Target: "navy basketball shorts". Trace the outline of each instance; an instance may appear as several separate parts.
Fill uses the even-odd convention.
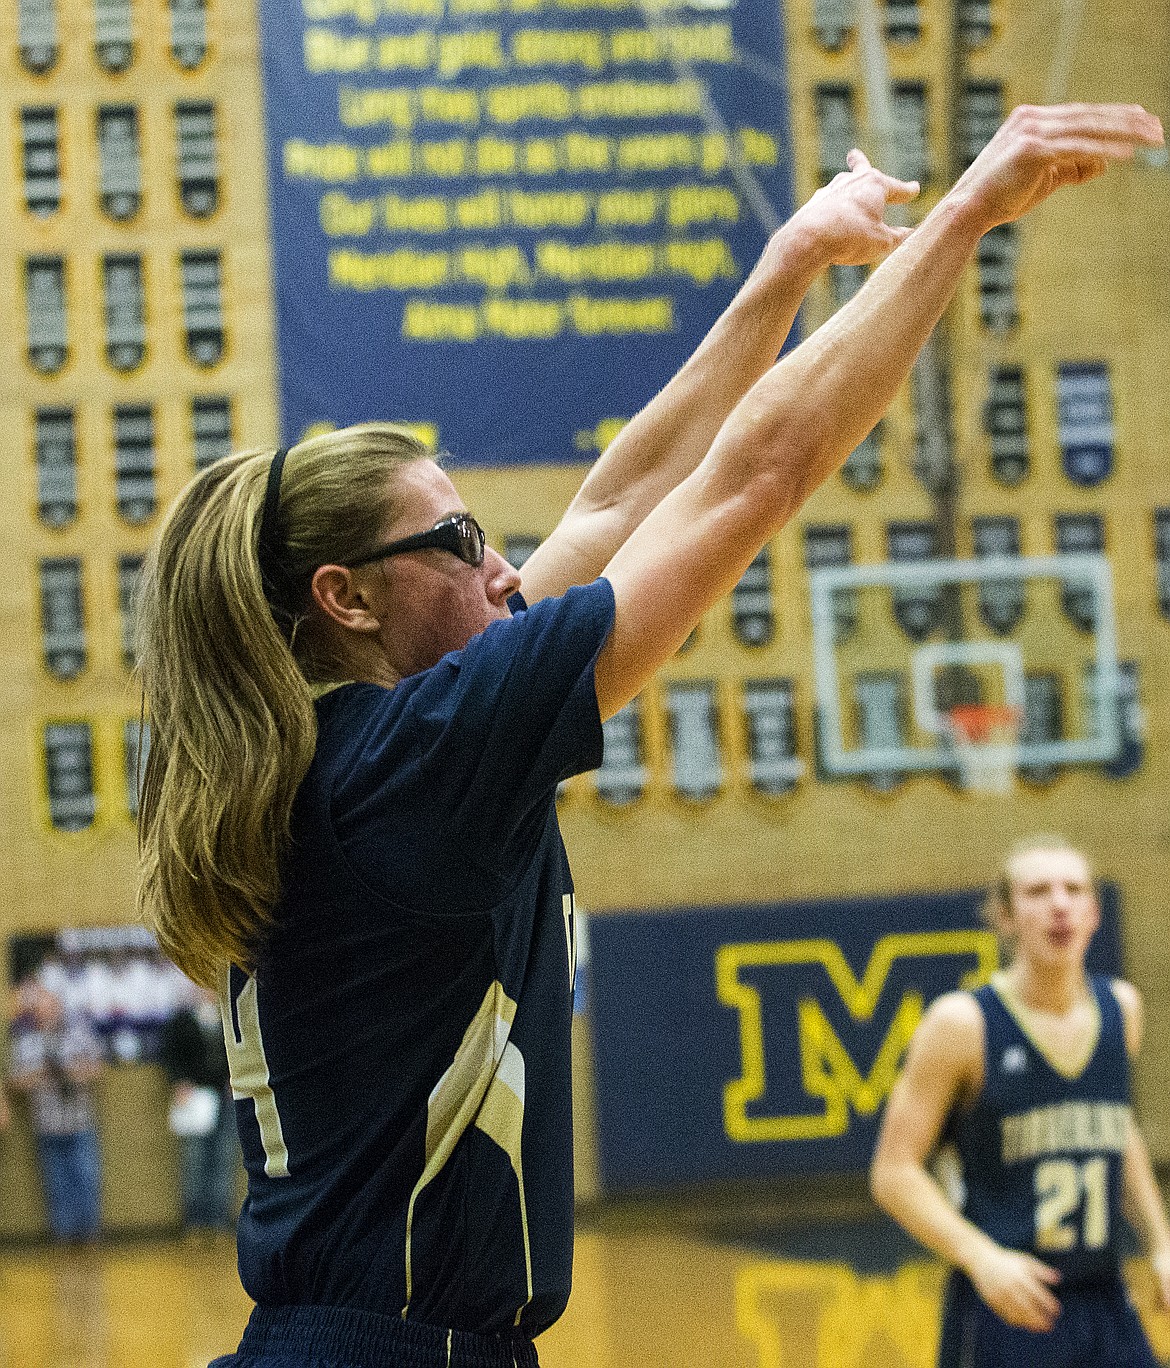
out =
[[[537,1352],[531,1340],[520,1332],[496,1337],[445,1329],[348,1308],[303,1306],[267,1308],[255,1307],[236,1353],[213,1360],[210,1368],[470,1368],[538,1368]]]
[[[1064,1289],[1058,1293],[1063,1307],[1051,1333],[1036,1333],[1006,1324],[981,1300],[970,1281],[962,1273],[952,1272],[946,1286],[938,1368],[1159,1368],[1124,1284],[1119,1279],[1109,1283]]]

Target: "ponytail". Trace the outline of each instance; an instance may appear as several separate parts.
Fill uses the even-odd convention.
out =
[[[280,550],[279,603],[266,596],[257,547],[272,454],[251,452],[218,461],[190,482],[169,511],[144,568],[138,599],[138,665],[151,737],[139,809],[140,911],[153,926],[162,949],[191,979],[214,988],[226,962],[250,971],[271,925],[291,833],[293,802],[316,749],[315,685],[344,677],[343,666],[313,650],[315,635],[307,626],[312,575],[318,565],[352,559],[377,542],[393,509],[393,470],[427,453],[411,435],[390,425],[368,424],[315,438],[292,448],[283,477],[274,541]]]

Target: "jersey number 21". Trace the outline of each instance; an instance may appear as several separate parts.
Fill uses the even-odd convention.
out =
[[[1081,1163],[1068,1159],[1055,1159],[1042,1162],[1035,1168],[1036,1226],[1036,1244],[1040,1250],[1065,1251],[1081,1248],[1092,1250],[1103,1248],[1108,1241],[1108,1180],[1107,1159],[1098,1156]],[[1083,1214],[1078,1231],[1076,1216],[1083,1206]]]

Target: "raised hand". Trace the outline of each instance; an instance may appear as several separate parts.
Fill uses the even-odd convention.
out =
[[[980,1297],[999,1317],[1011,1325],[1039,1333],[1051,1331],[1060,1312],[1060,1303],[1051,1289],[1060,1281],[1060,1273],[1030,1254],[994,1246],[969,1268],[969,1275]]]
[[[1046,107],[1022,106],[1015,108],[946,198],[972,210],[986,229],[1020,218],[1059,188],[1086,182],[1104,173],[1110,161],[1130,160],[1138,147],[1158,147],[1165,141],[1160,121],[1139,106],[1072,104]]]
[[[818,190],[791,218],[783,231],[805,233],[813,240],[824,264],[860,265],[878,261],[906,239],[912,229],[887,224],[884,217],[887,205],[907,203],[919,194],[918,182],[898,180],[873,166],[861,151],[854,149],[846,157],[849,170],[836,175],[830,183]]]

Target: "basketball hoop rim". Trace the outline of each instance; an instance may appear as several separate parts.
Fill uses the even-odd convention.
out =
[[[1022,717],[1020,708],[1010,704],[965,703],[956,705],[946,710],[944,714],[955,740],[970,745],[986,744],[997,731],[1001,742],[1016,737]]]
[[[971,794],[993,797],[1010,794],[1018,762],[1019,738],[1022,709],[1012,704],[969,703],[956,705],[942,713],[953,750],[964,789]]]

